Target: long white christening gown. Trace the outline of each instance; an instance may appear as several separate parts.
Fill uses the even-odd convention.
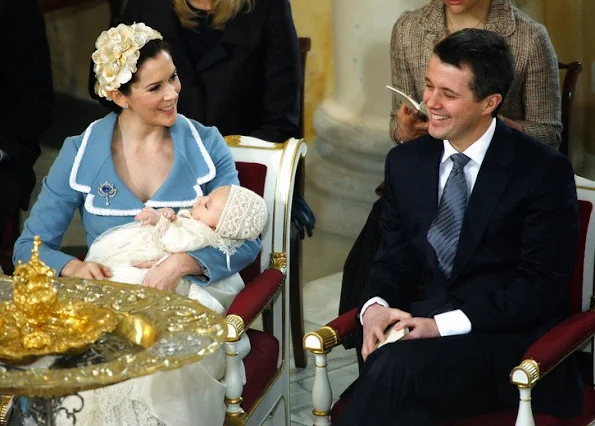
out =
[[[219,381],[223,378],[225,367],[225,352],[221,349],[197,362],[172,371],[162,372],[91,391],[80,392],[84,399],[84,408],[76,417],[76,425],[100,426],[155,426],[164,424],[168,426],[222,426],[225,415],[225,385]],[[192,251],[216,243],[217,236],[210,227],[192,218],[188,210],[181,210],[173,223],[162,217],[156,226],[142,226],[138,221],[108,230],[94,241],[89,250],[86,260],[103,264],[111,269],[112,281],[133,284],[141,284],[148,270],[131,266],[140,261],[163,260],[172,253]],[[195,300],[223,316],[236,295],[245,287],[239,274],[235,273],[229,277],[207,286],[201,287],[186,279],[179,282],[176,292]],[[240,352],[237,356],[245,357],[251,347],[246,337],[240,343]],[[58,425],[70,425],[73,421],[58,418]],[[79,404],[73,400],[74,407]]]

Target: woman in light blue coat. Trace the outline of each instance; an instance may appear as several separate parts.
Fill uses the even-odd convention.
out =
[[[131,222],[144,207],[190,208],[201,196],[220,186],[239,184],[234,161],[224,139],[216,128],[204,126],[177,113],[177,101],[181,86],[167,46],[159,33],[140,23],[129,26],[122,25],[105,32],[98,38],[94,55],[97,94],[113,101],[114,112],[91,124],[82,135],[67,138],[47,177],[43,181],[42,190],[15,246],[13,262],[29,260],[34,236],[41,236],[40,258],[61,276],[91,279],[110,279],[111,273],[104,265],[80,260],[59,251],[62,239],[76,209],[80,211],[88,245],[109,228]],[[77,424],[130,425],[163,424],[172,425],[222,425],[224,416],[224,385],[219,383],[224,367],[224,353],[220,352],[179,370],[129,381],[100,390],[85,392],[85,410],[77,416]],[[231,258],[228,266],[226,255],[215,248],[209,247],[187,253],[174,253],[161,263],[147,262],[139,267],[151,267],[141,285],[173,291],[181,277],[189,277],[195,285],[210,286],[238,272],[255,259],[261,246],[259,240],[251,240],[244,243]]]

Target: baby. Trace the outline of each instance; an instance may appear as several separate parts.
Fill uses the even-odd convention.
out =
[[[86,260],[102,264],[110,268],[112,276],[109,280],[140,285],[149,269],[134,266],[149,261],[155,261],[157,265],[173,253],[194,251],[209,246],[213,246],[226,254],[229,268],[230,258],[246,239],[255,239],[261,234],[266,224],[267,212],[264,200],[254,192],[240,186],[233,185],[219,187],[206,196],[199,197],[192,210],[182,209],[176,214],[172,208],[153,209],[146,207],[135,218],[135,222],[109,229],[95,240],[89,249]],[[194,286],[189,279],[181,279],[175,292],[200,301],[204,305],[223,315],[234,297],[244,286],[238,273],[228,278],[206,287]]]

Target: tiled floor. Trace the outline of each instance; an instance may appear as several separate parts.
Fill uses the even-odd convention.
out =
[[[336,316],[338,308],[342,267],[347,254],[353,243],[352,239],[315,230],[313,237],[305,240],[303,246],[303,275],[304,279],[303,300],[306,332],[316,330]],[[46,175],[62,144],[65,137],[81,133],[91,121],[104,115],[105,111],[96,105],[73,100],[65,96],[58,96],[53,126],[45,133],[42,142],[42,154],[35,167],[38,178],[38,184],[31,200],[36,200],[41,184],[41,178]],[[309,353],[307,369],[291,369],[291,413],[292,425],[312,425],[311,391],[314,373],[314,358]],[[341,346],[329,353],[328,362],[334,396],[338,396],[357,376],[357,364],[354,350],[346,351]],[[64,239],[63,245],[84,245],[84,239],[79,217],[76,213],[73,222]],[[306,187],[306,199],[308,191]]]

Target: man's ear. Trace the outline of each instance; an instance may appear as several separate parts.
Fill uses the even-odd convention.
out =
[[[487,115],[491,115],[494,110],[499,106],[503,99],[502,95],[497,93],[485,97],[484,102],[484,111]]]
[[[128,108],[128,100],[126,96],[121,92],[118,90],[115,90],[108,92],[108,94],[114,103],[117,104],[120,108],[124,109]]]

